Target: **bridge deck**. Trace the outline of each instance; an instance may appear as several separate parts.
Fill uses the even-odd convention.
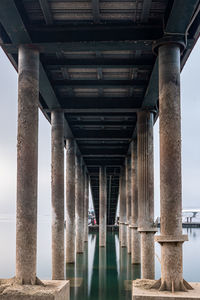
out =
[[[186,1],[176,0],[142,0],[138,1],[130,0],[123,1],[93,0],[66,1],[52,0],[2,0],[0,4],[0,35],[2,47],[17,70],[17,51],[19,43],[32,44],[40,48],[40,107],[50,122],[50,111],[54,108],[62,108],[65,112],[65,137],[75,137],[78,147],[91,176],[91,183],[96,215],[98,220],[99,185],[98,180],[98,166],[102,164],[108,166],[108,224],[112,224],[114,221],[118,196],[120,167],[123,163],[129,149],[130,140],[136,135],[137,110],[146,107],[158,110],[158,60],[152,51],[152,45],[154,41],[162,37],[165,32],[185,35],[199,1],[195,0]],[[181,57],[181,63],[183,67],[199,35],[200,29],[199,23],[200,17],[198,13],[189,29],[187,37],[188,41],[187,46]]]

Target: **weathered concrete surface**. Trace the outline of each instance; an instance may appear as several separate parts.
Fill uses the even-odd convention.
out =
[[[64,116],[63,112],[57,111],[56,110],[51,112],[51,141],[52,145],[51,156],[52,161],[51,168],[51,174],[52,178],[51,182],[52,208],[52,280],[60,280],[64,279]]]
[[[75,261],[75,141],[72,139],[67,139],[66,142],[66,259],[66,263],[74,263]]]
[[[101,166],[99,170],[99,246],[102,247],[106,247],[106,243],[107,229],[106,224],[107,226],[107,184],[106,167]]]
[[[19,46],[19,64],[18,71],[19,75],[18,84],[18,125],[17,148],[17,208],[16,231],[16,278],[23,284],[35,284],[36,280],[36,260],[37,238],[37,191],[38,169],[38,110],[39,88],[39,51],[23,46]]]
[[[83,253],[84,251],[84,207],[83,188],[83,179],[82,164],[82,160],[81,156],[76,155],[76,177],[75,196],[75,205],[76,225],[76,252],[79,253]]]
[[[137,117],[138,117],[137,130],[138,134],[137,147],[138,158],[137,160],[138,164],[137,168],[138,174],[137,178],[138,182],[138,209],[139,223],[138,230],[141,234],[141,274],[142,278],[149,279],[154,279],[155,274],[154,249],[154,234],[156,230],[154,226],[154,180],[153,147],[153,127],[154,119],[152,111],[139,111]]]
[[[161,236],[155,238],[161,245],[161,282],[160,289],[167,290],[181,290],[187,288],[184,283],[182,286],[183,279],[182,274],[183,270],[182,261],[182,245],[185,239],[182,235],[182,199],[181,166],[181,123],[180,100],[180,48],[178,44],[167,44],[159,47],[159,102],[160,134],[160,184],[161,216]]]
[[[120,239],[120,243],[121,247],[126,247],[127,245],[126,225],[126,197],[125,180],[125,166],[121,167],[120,184],[120,204],[119,217],[119,221]]]
[[[131,253],[131,230],[129,226],[130,224],[131,226],[131,157],[130,155],[126,157],[126,212],[127,232],[127,251],[130,255]]]
[[[168,291],[163,291],[161,292],[155,289],[151,289],[151,288],[156,281],[154,280],[135,280],[137,281],[133,281],[132,292],[132,300],[184,300],[189,300],[200,299],[200,283],[190,283],[190,284],[193,288],[193,290],[189,290],[188,292],[177,292],[173,293]]]
[[[89,199],[89,176],[86,172],[85,179],[85,196],[84,200],[85,198],[84,207],[84,241],[87,242],[88,242],[88,215]]]
[[[68,281],[60,281],[56,280],[48,281],[46,280],[42,281],[44,285],[45,286],[39,285],[23,285],[13,284],[12,280],[2,280],[4,279],[0,280],[0,300],[69,300],[70,298],[70,282]]]
[[[137,177],[137,140],[133,140],[131,144],[131,263],[134,264],[140,264],[141,262],[141,258],[140,251],[141,253],[140,240],[140,234],[137,229],[138,227],[138,198]]]

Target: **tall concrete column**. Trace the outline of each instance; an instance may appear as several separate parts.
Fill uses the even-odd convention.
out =
[[[84,200],[85,198],[84,207],[84,241],[87,242],[88,242],[88,215],[89,199],[89,177],[87,173],[86,172],[85,179],[85,196]]]
[[[138,229],[138,198],[137,177],[137,140],[133,140],[131,144],[131,216],[132,220],[131,225],[131,260],[132,264],[140,264],[141,262],[141,258],[140,251],[141,253],[140,240],[140,234],[137,229]]]
[[[66,139],[66,263],[74,263],[75,261],[75,150],[76,152],[75,145],[75,141],[72,139]]]
[[[138,140],[137,147],[138,160],[137,158],[138,168],[137,167],[138,173],[137,179],[138,181],[138,200],[139,226],[138,230],[141,235],[141,274],[142,278],[150,279],[154,279],[155,274],[154,243],[154,237],[155,231],[154,222],[154,175],[153,152],[153,127],[154,117],[152,111],[139,111],[137,117],[138,119],[137,124],[137,136]]]
[[[83,188],[83,175],[82,164],[82,160],[81,156],[77,155],[76,158],[76,174],[75,199],[75,205],[76,225],[76,252],[79,253],[83,253],[84,251],[84,207]]]
[[[162,43],[158,49],[159,55],[159,99],[160,135],[160,189],[161,205],[161,235],[155,239],[161,244],[161,279],[159,284],[160,290],[166,290],[177,291],[189,289],[191,288],[187,282],[183,279],[182,246],[183,242],[187,240],[187,236],[182,234],[182,205],[181,160],[181,123],[180,100],[180,48],[184,44],[175,43]]]
[[[107,222],[107,184],[106,167],[101,166],[99,170],[99,189],[100,187],[99,194],[99,246],[102,247],[106,247],[106,240]]]
[[[127,237],[127,251],[130,255],[131,253],[131,230],[129,226],[131,225],[131,157],[130,155],[126,157],[126,221],[127,233],[126,231]]]
[[[19,283],[24,284],[36,284],[36,260],[37,238],[37,190],[38,168],[38,110],[39,88],[39,51],[23,46],[19,46],[18,71],[18,125],[17,148],[17,209],[16,232],[16,278]]]
[[[51,151],[52,159],[52,166],[51,170],[52,174],[52,179],[51,183],[52,187],[52,280],[60,280],[64,279],[64,116],[63,112],[57,111],[56,110],[51,112],[51,131],[52,153]]]
[[[121,247],[125,247],[127,246],[126,223],[126,197],[125,180],[125,166],[121,167],[120,182],[120,201],[119,218],[120,238],[120,243]]]

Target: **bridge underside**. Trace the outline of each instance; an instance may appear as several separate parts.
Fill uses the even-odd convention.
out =
[[[158,93],[158,60],[152,51],[152,46],[155,41],[163,37],[165,33],[182,35],[187,34],[187,46],[181,57],[182,69],[199,35],[199,14],[186,34],[187,28],[191,20],[198,1],[188,1],[187,5],[179,1],[168,0],[136,1],[109,1],[103,0],[82,1],[12,0],[0,1],[0,36],[3,49],[17,70],[18,62],[18,45],[23,44],[29,44],[40,49],[40,107],[50,122],[51,110],[56,108],[64,110],[65,116],[65,138],[73,137],[76,141],[77,148],[83,159],[89,173],[97,222],[99,218],[99,166],[107,166],[107,212],[108,224],[114,224],[119,190],[119,179],[120,167],[124,165],[124,158],[130,150],[130,141],[136,137],[137,111],[141,109],[155,110],[155,120],[159,112]]]

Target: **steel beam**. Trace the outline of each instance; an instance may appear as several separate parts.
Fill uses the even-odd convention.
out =
[[[79,51],[113,51],[130,50],[134,51],[137,50],[142,49],[145,51],[151,51],[152,49],[152,41],[147,40],[145,41],[137,41],[131,40],[129,41],[101,41],[93,42],[95,41],[84,42],[80,42],[46,43],[33,43],[34,47],[36,47],[39,49],[40,53],[50,53],[48,54],[64,51],[76,52]],[[17,53],[19,42],[15,42],[12,44],[5,44],[1,45],[3,49],[5,49],[7,53]],[[29,44],[31,43],[29,42],[24,42]]]
[[[53,20],[51,12],[49,5],[49,4],[48,0],[39,0],[40,5],[45,19],[47,25],[49,25],[53,24]]]
[[[72,68],[82,68],[80,67],[89,68],[95,68],[99,67],[104,68],[127,68],[131,67],[132,69],[136,68],[143,69],[151,70],[154,60],[152,59],[140,59],[142,58],[136,59],[116,59],[104,58],[98,57],[94,59],[64,59],[66,58],[58,59],[52,59],[44,57],[42,57],[41,61],[46,65],[48,70],[53,70],[57,68],[66,67],[71,69]]]

